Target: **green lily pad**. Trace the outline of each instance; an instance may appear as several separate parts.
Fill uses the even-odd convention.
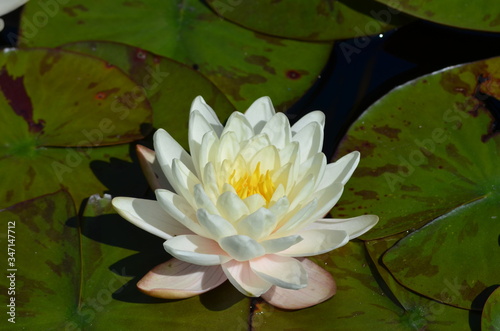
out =
[[[196,96],[201,95],[210,106],[215,110],[222,121],[228,118],[235,108],[218,88],[198,72],[187,66],[167,58],[124,44],[100,41],[80,42],[62,45],[60,48],[98,57],[119,68],[125,72],[144,89],[153,110],[153,125],[157,128],[164,128],[187,149],[187,135],[190,106]]]
[[[489,297],[486,302],[482,315],[481,326],[482,331],[497,331],[500,327],[500,287],[498,287]]]
[[[0,188],[3,193],[0,197],[0,208],[66,187],[80,200],[106,188],[96,178],[89,166],[92,161],[108,161],[113,157],[129,161],[128,146],[97,148],[101,146],[121,144],[142,138],[141,125],[146,131],[151,122],[151,110],[145,96],[138,91],[129,103],[123,101],[136,86],[123,72],[101,60],[61,50],[47,49],[33,49],[17,50],[11,49],[0,54],[0,149],[0,166],[6,174],[16,174],[4,176]]]
[[[491,262],[500,260],[500,252],[498,248],[500,187],[500,137],[496,130],[500,92],[500,57],[458,66],[419,78],[395,89],[373,105],[355,122],[346,135],[337,153],[341,155],[352,150],[361,150],[362,160],[338,206],[333,211],[336,216],[354,215],[360,212],[372,213],[380,216],[380,224],[363,236],[366,241],[406,232],[412,232],[386,253],[382,260],[397,281],[406,287],[435,300],[467,309],[474,308],[473,301],[486,288],[497,283],[500,265]],[[453,284],[453,291],[444,291],[448,284]]]
[[[398,11],[370,0],[346,1],[328,1],[318,0],[305,2],[298,0],[285,2],[269,0],[241,1],[233,1],[209,0],[209,4],[218,14],[231,21],[258,32],[285,38],[314,41],[337,40],[376,34],[392,29],[411,20],[406,15],[402,15]]]
[[[175,60],[197,69],[210,80],[240,109],[259,97],[269,94],[280,111],[284,110],[305,93],[316,80],[328,59],[332,44],[300,42],[275,38],[253,32],[221,19],[209,8],[200,1],[193,0],[183,1],[179,0],[166,2],[161,0],[123,2],[119,0],[102,1],[96,0],[79,0],[63,5],[55,4],[51,11],[58,14],[51,15],[42,28],[37,20],[38,16],[49,11],[43,4],[34,1],[27,3],[23,12],[21,23],[22,35],[18,38],[21,45],[31,47],[35,46],[54,47],[65,43],[86,40],[101,40],[122,42]]]
[[[480,0],[472,2],[465,0],[450,0],[446,1],[440,0],[407,0],[403,1],[387,0],[376,0],[403,12],[429,21],[461,28],[496,32],[500,32],[500,4],[498,1]]]
[[[166,325],[175,330],[201,330],[208,325],[214,329],[222,329],[228,325],[246,329],[249,301],[230,286],[222,286],[208,294],[184,300],[171,301],[155,299],[141,294],[135,287],[136,281],[156,263],[160,263],[169,257],[162,247],[162,240],[134,227],[113,212],[109,198],[90,197],[79,229],[76,219],[76,212],[69,194],[63,191],[18,204],[0,212],[0,221],[6,230],[10,222],[15,222],[16,248],[15,262],[16,290],[16,327],[29,329],[58,330],[80,329],[85,330],[135,329],[154,328]],[[8,290],[11,281],[4,276],[0,282],[2,301],[7,302],[11,299]],[[7,248],[8,239],[1,236],[0,243]],[[6,330],[13,327],[8,323],[3,323],[2,329]]]

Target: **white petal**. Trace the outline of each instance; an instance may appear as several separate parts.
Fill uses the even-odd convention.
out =
[[[276,146],[279,150],[283,148],[290,143],[291,137],[291,133],[289,121],[287,117],[282,113],[277,113],[267,122],[261,132],[268,135],[272,144]]]
[[[272,239],[260,242],[260,243],[264,248],[266,252],[266,254],[271,254],[280,252],[287,249],[293,245],[294,245],[303,240],[301,236],[299,235],[293,235],[291,236],[284,237],[273,239]]]
[[[290,211],[285,217],[283,217],[278,225],[278,230],[270,237],[275,238],[285,236],[290,233],[292,233],[299,229],[309,224],[302,224],[307,222],[311,219],[311,215],[315,213],[317,205],[317,199],[314,199],[308,203],[304,207],[303,205],[299,205],[294,209]]]
[[[222,284],[227,278],[220,266],[201,266],[188,263],[173,258],[157,266],[147,273],[136,285],[140,290],[148,295],[164,299],[180,299],[187,298],[201,294],[211,290]]]
[[[190,204],[181,196],[169,191],[161,189],[155,190],[156,197],[161,208],[180,223],[193,232],[202,236],[208,235],[205,229],[198,224],[196,220],[196,214],[194,210]]]
[[[197,159],[198,159],[198,165],[200,172],[202,171],[209,162],[213,162],[217,160],[217,156],[219,148],[219,143],[220,145],[219,139],[214,131],[209,131],[203,136],[201,145]],[[204,173],[201,174],[204,175]]]
[[[349,240],[353,239],[367,232],[377,224],[379,218],[375,215],[363,215],[347,219],[321,219],[307,226],[304,230],[318,229],[319,230],[325,229],[332,230],[341,230],[346,231],[349,236]]]
[[[297,259],[300,261],[306,270],[308,275],[308,286],[299,290],[290,290],[275,286],[271,287],[269,291],[262,295],[262,298],[272,305],[278,308],[291,310],[292,309],[301,309],[310,307],[323,302],[332,297],[336,292],[336,284],[331,274],[308,259],[304,258]]]
[[[276,113],[273,106],[270,97],[261,97],[252,103],[252,104],[245,113],[245,117],[247,118],[253,129],[256,134],[260,132],[265,125]]]
[[[265,174],[266,170],[272,170],[278,168],[280,165],[279,153],[275,146],[270,145],[257,152],[250,161],[249,166],[250,171],[253,172],[254,169],[256,169],[258,163],[260,163],[260,168],[261,174]]]
[[[292,137],[292,140],[298,142],[300,147],[300,161],[301,163],[312,157],[317,153],[321,152],[323,144],[323,139],[324,135],[322,127],[316,122],[311,122],[303,128]]]
[[[289,209],[290,204],[288,199],[285,195],[283,197],[279,199],[273,204],[269,206],[269,210],[274,214],[276,218],[281,220],[282,218],[286,213]]]
[[[218,199],[216,204],[219,211],[222,216],[232,223],[235,223],[242,217],[249,214],[249,210],[247,206],[243,200],[236,194],[230,191],[228,191],[221,194]]]
[[[318,186],[320,182],[324,181],[324,174],[327,166],[326,157],[323,153],[318,153],[300,165],[299,171],[300,175],[299,178],[304,178],[311,174],[313,175],[312,180],[314,184],[314,188]]]
[[[219,188],[217,183],[217,179],[215,169],[213,163],[209,162],[211,163],[206,164],[203,171],[203,183],[204,189],[207,195],[214,201],[215,201],[220,194]]]
[[[329,186],[321,190],[314,193],[312,197],[318,200],[317,207],[315,213],[311,216],[310,221],[307,225],[323,217],[333,208],[340,198],[343,192],[344,186],[340,183],[334,182]]]
[[[282,165],[289,163],[295,163],[295,159],[296,160],[299,153],[299,148],[300,144],[295,141],[288,144],[284,148],[279,151],[281,164]]]
[[[204,209],[208,211],[209,213],[214,214],[219,214],[218,210],[215,205],[205,192],[202,185],[198,184],[194,186],[194,197],[197,207],[197,209]]]
[[[257,297],[268,291],[272,284],[266,281],[260,277],[255,274],[251,269],[249,265],[248,261],[240,262],[232,260],[221,265],[224,272],[229,281],[233,284],[233,286],[246,296]]]
[[[217,115],[214,111],[205,101],[202,96],[197,96],[192,103],[191,107],[190,112],[197,110],[206,120],[212,127],[219,137],[221,133],[223,128],[223,127],[219,120]]]
[[[162,129],[158,129],[155,133],[153,138],[154,142],[154,147],[157,159],[165,175],[170,183],[172,184],[172,165],[173,159],[179,159],[186,167],[192,171],[196,171],[191,157],[177,141],[167,132]]]
[[[240,151],[240,155],[243,157],[246,162],[249,162],[254,155],[259,151],[266,147],[271,145],[271,143],[268,136],[266,135],[260,134],[251,138],[246,144]]]
[[[213,265],[218,265],[227,262],[229,258],[216,241],[196,235],[179,235],[168,240],[164,243],[164,247],[167,252],[178,259],[192,264],[208,266]]]
[[[360,158],[360,154],[357,150],[344,156],[335,162],[327,164],[323,180],[318,187],[318,189],[324,188],[334,182],[338,182],[344,185],[348,181],[355,170],[359,162]]]
[[[231,162],[234,162],[240,150],[240,146],[237,139],[237,135],[233,132],[225,132],[221,137],[217,155],[217,162],[222,162],[223,160],[227,160]]]
[[[216,135],[216,133],[213,128],[204,116],[197,110],[192,110],[190,114],[188,135],[189,147],[191,155],[193,159],[193,163],[196,168],[195,174],[200,174],[201,169],[199,169],[200,163],[198,159],[198,155],[200,155],[201,144],[206,133],[213,131]]]
[[[252,127],[245,116],[241,113],[237,112],[233,112],[229,118],[223,131],[221,137],[230,132],[233,132],[236,141],[241,142],[249,139],[254,136],[254,132]]]
[[[198,209],[197,213],[197,217],[200,224],[206,229],[209,234],[209,237],[215,240],[219,240],[221,238],[235,235],[238,233],[235,229],[232,224],[222,217],[218,215],[209,214],[206,210],[202,209]]]
[[[267,203],[267,202],[263,196],[259,194],[254,194],[244,199],[243,201],[248,208],[248,213],[247,211],[246,215],[253,213],[259,209],[259,208],[266,207]]]
[[[274,229],[276,225],[277,220],[273,213],[267,209],[261,208],[255,212],[242,219],[237,225],[238,232],[239,234],[248,236],[252,238],[257,241],[269,235]]]
[[[258,242],[248,236],[238,235],[222,238],[219,242],[221,248],[233,258],[238,261],[244,261],[261,256],[266,253],[264,249]]]
[[[112,200],[112,204],[118,214],[133,224],[148,232],[164,239],[168,239],[176,235],[193,233],[171,216],[165,212],[157,201],[124,197],[117,197]]]
[[[141,145],[136,145],[136,151],[141,168],[147,180],[150,187],[154,190],[162,188],[163,189],[174,190],[171,186],[162,169],[157,159],[154,151],[146,147]]]
[[[319,111],[314,111],[305,115],[294,124],[291,129],[293,134],[295,134],[301,130],[310,123],[314,122],[318,123],[321,127],[323,130],[325,123],[325,116],[323,112]]]
[[[280,255],[295,257],[300,257],[311,256],[325,253],[344,245],[349,241],[349,236],[345,231],[339,230],[326,230],[322,229],[320,230],[308,230],[298,231],[296,234],[300,235],[303,239],[302,241],[294,245],[289,248],[278,253]]]
[[[179,159],[174,159],[172,165],[172,178],[170,182],[175,189],[178,194],[183,196],[195,209],[196,207],[196,203],[193,194],[195,185],[200,184],[200,181],[193,172],[191,172]]]
[[[265,280],[277,286],[289,289],[295,289],[295,290],[303,288],[307,286],[307,273],[305,269],[299,261],[293,258],[269,254],[256,259],[250,260],[249,262],[252,269],[256,274]]]

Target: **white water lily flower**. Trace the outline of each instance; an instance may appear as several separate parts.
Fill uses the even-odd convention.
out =
[[[1,0],[0,3],[0,16],[2,16],[8,13],[13,11],[19,7],[25,4],[28,0]],[[0,31],[3,30],[4,26],[4,22],[1,18],[0,21]]]
[[[344,220],[323,218],[340,198],[343,188],[359,162],[359,152],[353,152],[330,164],[322,152],[324,121],[324,114],[319,111],[309,113],[291,127],[286,116],[275,111],[269,98],[263,97],[254,102],[245,113],[234,112],[223,127],[214,111],[198,96],[191,106],[189,126],[189,154],[162,128],[154,134],[155,153],[143,147],[139,147],[141,162],[156,194],[157,201],[120,197],[113,199],[113,205],[120,215],[142,229],[165,239],[164,249],[175,258],[156,267],[138,283],[138,288],[151,295],[164,298],[185,298],[205,292],[219,285],[227,279],[242,293],[248,296],[261,297],[277,306],[292,309],[306,307],[328,299],[335,293],[335,284],[330,274],[304,257],[325,253],[344,245],[350,240],[366,232],[378,222],[378,216],[366,215]]]

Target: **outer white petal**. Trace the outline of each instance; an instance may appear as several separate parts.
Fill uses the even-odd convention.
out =
[[[247,236],[241,235],[236,235],[223,238],[219,241],[220,247],[228,254],[233,258],[238,261],[244,261],[261,256],[265,254],[265,250],[258,242],[251,238]]]
[[[266,240],[259,243],[265,248],[266,254],[272,254],[280,252],[287,249],[303,240],[301,236],[299,235],[292,235],[290,236],[273,239]]]
[[[273,238],[280,237],[288,235],[294,233],[296,230],[306,226],[308,224],[302,225],[302,224],[310,220],[312,215],[315,213],[317,206],[317,199],[314,199],[305,205],[299,205],[294,209],[290,211],[287,215],[285,215],[278,225],[278,230],[274,234],[269,237]]]
[[[209,214],[206,210],[202,209],[198,209],[197,213],[197,217],[199,222],[208,232],[211,239],[218,240],[224,237],[233,236],[237,234],[237,232],[233,225],[221,216]]]
[[[210,266],[211,265],[217,265],[226,262],[230,259],[225,252],[219,246],[216,241],[196,235],[179,235],[168,240],[164,243],[164,247],[167,252],[176,258],[182,261],[198,265]]]
[[[187,228],[193,232],[202,236],[207,236],[208,234],[206,230],[200,226],[196,219],[196,213],[192,207],[183,197],[176,194],[167,190],[158,189],[155,192],[157,200],[162,209],[179,222]]]
[[[276,217],[272,212],[265,208],[260,208],[255,212],[247,216],[240,221],[237,225],[238,234],[249,236],[255,240],[259,241],[263,238],[269,235],[274,229],[276,225],[277,221]]]
[[[260,277],[255,274],[250,267],[248,261],[240,262],[232,260],[221,265],[224,272],[229,281],[233,284],[233,286],[246,296],[259,297],[264,293],[268,291],[272,284],[266,281]]]
[[[323,112],[319,111],[314,111],[305,115],[294,124],[291,129],[294,135],[301,130],[311,122],[315,122],[319,124],[323,130],[325,123],[325,116]]]
[[[314,229],[321,230],[341,230],[346,231],[349,236],[349,240],[353,239],[367,232],[377,224],[379,218],[375,215],[362,215],[357,217],[346,219],[321,219],[307,226],[304,230],[310,230]]]
[[[355,170],[359,162],[360,158],[360,154],[357,150],[344,156],[334,163],[327,164],[324,175],[323,180],[319,183],[318,190],[323,188],[329,185],[334,182],[338,182],[344,185],[348,181]]]
[[[183,196],[195,209],[196,203],[194,199],[193,193],[195,185],[200,184],[200,181],[193,172],[188,169],[180,160],[174,158],[172,165],[172,177],[170,180],[171,185],[173,186],[178,194]]]
[[[187,263],[174,258],[157,266],[150,271],[137,283],[137,287],[143,292],[151,296],[166,299],[181,299],[195,296],[215,288],[228,279],[220,266],[201,266]]]
[[[321,152],[323,144],[324,135],[322,127],[316,122],[311,122],[294,135],[292,138],[293,141],[299,142],[300,150],[300,157],[301,163],[312,157],[317,153]]]
[[[252,104],[245,113],[245,115],[249,122],[252,126],[256,134],[260,133],[265,124],[275,115],[275,111],[271,99],[268,97],[261,97],[252,103]]]
[[[112,204],[118,214],[133,224],[148,232],[164,239],[168,239],[176,235],[193,233],[191,231],[165,212],[157,201],[124,197],[117,197],[112,200]]]
[[[166,177],[164,172],[161,167],[156,157],[156,153],[152,150],[144,146],[140,145],[136,145],[136,151],[139,161],[142,170],[147,180],[149,185],[153,190],[158,189],[167,189],[172,191],[174,190],[171,186]]]
[[[12,11],[26,3],[29,0],[2,0],[0,4],[0,16],[2,16]]]
[[[308,230],[298,231],[297,234],[301,236],[303,240],[287,249],[278,253],[280,255],[294,257],[301,257],[312,256],[325,253],[344,245],[350,240],[347,232],[340,230],[326,230],[322,229],[320,230]]]
[[[286,257],[272,254],[270,254],[249,261],[251,269],[259,276],[265,280],[277,286],[289,289],[295,289],[295,290],[303,288],[307,286],[307,273],[305,269],[299,261],[293,258]]]
[[[286,145],[290,143],[291,137],[291,133],[289,121],[287,117],[282,113],[277,113],[267,122],[261,132],[268,135],[272,144],[276,146],[279,149],[283,149]]]
[[[214,111],[205,101],[202,96],[197,96],[192,103],[190,111],[197,110],[206,120],[213,128],[219,137],[223,129],[223,125],[220,122],[217,115]]]
[[[159,163],[169,182],[172,183],[172,165],[173,159],[179,159],[186,167],[192,171],[195,171],[191,156],[187,153],[181,145],[167,132],[162,129],[158,129],[155,133],[153,138],[154,142],[154,147],[157,159]]]

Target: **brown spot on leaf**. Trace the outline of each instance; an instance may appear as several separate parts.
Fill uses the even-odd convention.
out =
[[[363,200],[374,200],[378,199],[378,195],[377,192],[369,190],[363,190],[353,193],[358,196],[361,196]]]
[[[245,100],[240,94],[240,90],[243,85],[248,84],[259,84],[264,83],[268,80],[266,78],[260,75],[251,73],[244,72],[238,69],[232,69],[235,71],[230,71],[223,67],[219,66],[216,70],[207,72],[207,76],[218,85],[222,86],[226,86],[228,88],[228,92],[235,100],[240,101]]]
[[[301,78],[301,76],[302,76],[300,72],[295,70],[288,70],[286,73],[286,77],[292,80],[296,80]]]
[[[450,143],[445,146],[445,148],[446,152],[449,157],[456,160],[460,163],[462,164],[466,164],[470,166],[474,165],[473,164],[469,159],[460,154],[455,144]]]
[[[423,190],[418,186],[413,184],[411,185],[401,185],[400,189],[403,191],[416,192],[420,192]]]
[[[67,14],[72,17],[76,17],[78,14],[78,12],[76,11],[87,12],[88,10],[89,9],[82,5],[77,5],[70,7],[71,6],[64,7],[62,8],[63,12]]]
[[[265,35],[260,33],[254,32],[254,36],[257,38],[262,40],[270,44],[278,46],[286,46],[282,41],[284,40],[282,39]]]
[[[94,98],[97,100],[104,100],[110,95],[114,93],[116,93],[120,91],[120,88],[111,88],[113,89],[104,90],[99,92],[95,94]]]
[[[17,115],[22,117],[27,123],[29,132],[34,133],[42,132],[46,121],[39,119],[36,123],[33,119],[33,106],[30,98],[28,95],[24,85],[24,76],[20,76],[16,78],[10,76],[4,66],[0,71],[0,89],[3,93],[7,101]]]
[[[245,61],[249,63],[257,65],[261,67],[266,71],[273,75],[277,73],[276,72],[274,68],[268,65],[269,60],[270,61],[267,57],[258,55],[252,55],[245,57]]]
[[[494,27],[500,25],[500,12],[489,24],[490,27]]]
[[[97,86],[99,84],[96,82],[92,82],[86,87],[89,89],[91,89]]]
[[[401,131],[400,129],[395,128],[391,128],[387,125],[386,125],[382,127],[374,127],[372,130],[380,134],[384,135],[390,139],[393,139],[398,140],[399,138],[398,136]]]
[[[368,176],[377,177],[382,175],[385,173],[397,173],[400,168],[400,166],[391,164],[387,164],[387,165],[375,168],[365,167],[359,167],[357,168],[355,173],[356,177],[363,177]]]

